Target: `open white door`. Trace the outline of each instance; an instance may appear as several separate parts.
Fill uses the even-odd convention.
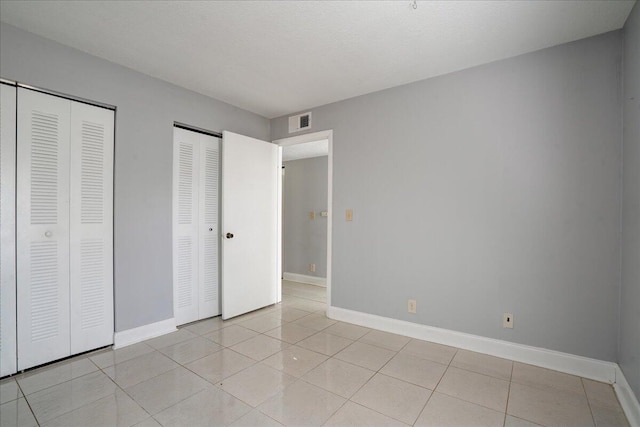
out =
[[[274,144],[225,131],[223,135],[222,150],[222,319],[228,319],[278,302],[278,293],[280,277],[280,238],[279,227],[281,191],[280,187],[281,173],[281,148]]]

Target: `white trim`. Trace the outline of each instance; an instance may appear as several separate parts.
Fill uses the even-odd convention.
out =
[[[114,333],[114,349],[120,348],[163,335],[177,330],[176,325],[175,318],[171,318],[165,320],[118,332]]]
[[[326,139],[328,140],[328,189],[327,210],[328,214],[327,221],[327,259],[326,296],[327,304],[331,305],[331,285],[332,263],[332,215],[333,209],[332,205],[333,193],[333,130],[326,130],[275,140],[272,142],[283,147],[286,146]]]
[[[629,423],[632,426],[640,426],[640,404],[638,400],[626,379],[623,372],[619,366],[616,366],[616,380],[614,387],[618,398]]]
[[[329,306],[327,312],[329,318],[414,338],[474,351],[546,368],[612,384],[616,381],[616,371],[617,365],[613,363],[531,346],[464,333],[385,317]]]
[[[283,279],[300,283],[309,284],[323,287],[327,287],[327,279],[324,277],[317,277],[294,273],[284,272],[283,275]]]

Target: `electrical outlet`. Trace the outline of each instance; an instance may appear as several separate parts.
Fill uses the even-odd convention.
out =
[[[412,299],[408,300],[408,312],[411,313],[416,313],[416,300],[410,300]]]
[[[309,266],[309,271],[311,272],[315,272],[316,267],[315,263],[311,263]]]
[[[503,318],[503,328],[508,328],[512,329],[514,321],[513,320],[513,314],[509,313],[504,313]]]
[[[346,221],[352,221],[353,219],[353,210],[351,209],[347,209],[346,212]]]

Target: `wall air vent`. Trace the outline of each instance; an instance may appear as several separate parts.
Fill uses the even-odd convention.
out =
[[[305,113],[289,117],[289,133],[297,132],[311,128],[311,112]]]

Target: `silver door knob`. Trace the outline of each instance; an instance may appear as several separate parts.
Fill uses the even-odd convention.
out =
[[[48,238],[52,236],[52,232],[51,231],[47,231],[44,233],[45,237],[49,237]]]
[[[212,226],[211,228],[210,226],[209,231],[212,232],[213,230]]]

